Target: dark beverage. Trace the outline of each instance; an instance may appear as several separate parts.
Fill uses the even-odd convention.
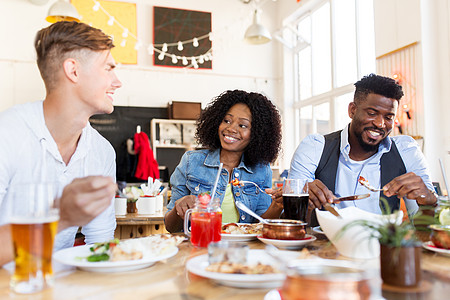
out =
[[[298,195],[294,194],[283,194],[284,216],[285,219],[300,220],[305,222],[308,207],[309,195],[307,194],[302,194]]]

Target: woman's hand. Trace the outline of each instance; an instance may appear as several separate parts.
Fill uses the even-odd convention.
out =
[[[272,201],[272,202],[282,210],[283,208],[282,187],[279,188],[274,190],[275,189],[266,189],[265,191],[269,194],[271,195]]]
[[[270,194],[271,195],[272,201],[269,207],[266,212],[261,215],[261,217],[268,219],[278,219],[280,216],[283,209],[283,205],[282,190],[281,188],[273,190],[274,189],[265,189],[266,193]]]
[[[175,210],[176,210],[176,214],[182,219],[184,220],[185,214],[187,210],[195,207],[196,196],[192,195],[188,195],[178,199],[175,203],[174,211]]]

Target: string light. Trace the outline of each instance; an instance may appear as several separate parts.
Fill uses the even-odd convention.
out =
[[[147,48],[148,54],[152,56],[153,54],[154,56],[154,49],[153,44],[150,44]]]
[[[100,7],[100,3],[98,1],[94,1],[95,5],[94,3],[93,9],[94,11],[98,11]]]
[[[188,59],[184,56],[179,56],[172,53],[168,53],[170,47],[176,46],[179,51],[183,51],[185,44],[192,44],[193,47],[199,47],[199,41],[208,38],[211,42],[213,39],[212,31],[208,33],[188,40],[171,43],[155,44],[149,44],[147,48],[148,55],[154,55],[157,51],[159,60],[163,60],[166,56],[170,58],[173,64],[177,64],[180,59],[183,65],[187,66],[189,64]],[[130,32],[129,29],[124,26],[120,23],[107,11],[103,8],[99,1],[92,0],[94,4],[92,8],[94,12],[101,11],[109,18],[107,24],[112,27],[115,24],[123,30],[122,36],[123,38],[120,44],[124,48],[127,42],[127,38],[132,37],[136,42],[134,48],[137,51],[143,44],[138,40],[137,36]],[[212,60],[211,48],[207,52],[197,56],[190,57],[191,66],[198,69],[198,64],[202,64],[206,61]],[[114,42],[114,37],[112,34],[111,38]]]
[[[115,21],[115,18],[112,16],[110,16],[110,18],[107,23],[109,26],[113,26]]]

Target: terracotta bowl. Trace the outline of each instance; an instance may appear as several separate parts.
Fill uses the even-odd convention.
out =
[[[435,246],[441,248],[446,249],[450,249],[450,225],[438,225],[434,224],[436,225],[430,225],[429,227],[432,231],[431,236],[431,240]]]
[[[262,233],[263,238],[283,240],[299,240],[304,238],[306,234],[306,227],[307,223],[300,221],[296,220],[280,219],[270,219],[268,224],[263,224],[263,228]]]

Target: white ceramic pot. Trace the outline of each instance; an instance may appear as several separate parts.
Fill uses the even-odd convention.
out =
[[[115,198],[114,203],[115,211],[115,215],[126,215],[127,211],[127,198]]]

